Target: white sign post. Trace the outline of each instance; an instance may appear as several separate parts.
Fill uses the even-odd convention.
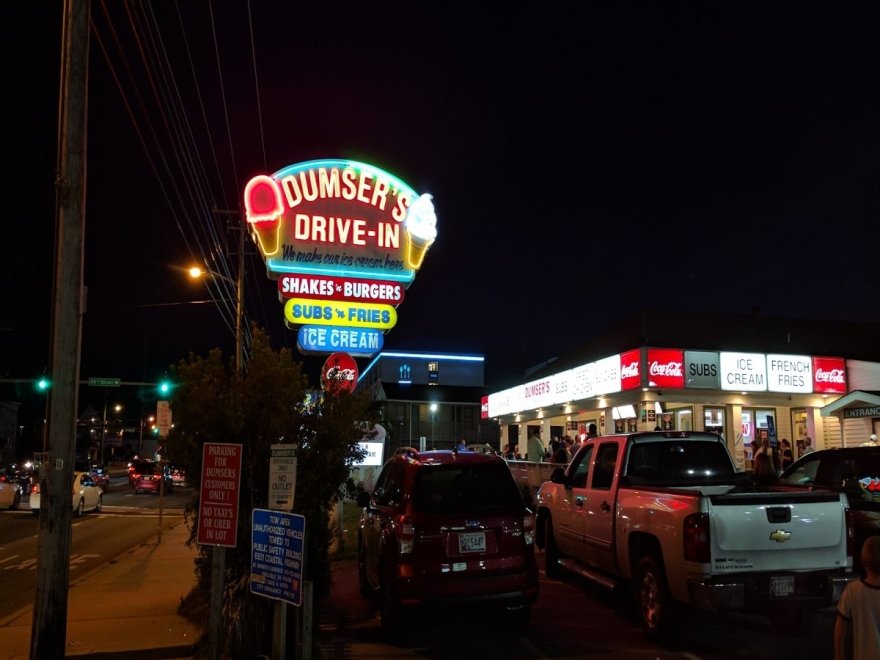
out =
[[[271,453],[269,471],[269,484],[268,505],[271,510],[293,511],[296,481],[297,459],[297,444],[273,444],[271,448]]]

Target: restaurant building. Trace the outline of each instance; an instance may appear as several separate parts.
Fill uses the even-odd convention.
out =
[[[556,360],[528,380],[489,394],[484,401],[484,417],[499,422],[501,445],[514,444],[524,454],[528,437],[537,432],[546,447],[555,436],[584,437],[590,424],[595,424],[600,435],[661,429],[719,432],[725,439],[739,469],[749,469],[753,447],[766,436],[774,446],[782,438],[790,440],[798,457],[808,437],[814,448],[852,446],[866,441],[872,433],[880,433],[880,361],[866,358],[876,351],[877,326],[834,324],[833,328],[823,328],[823,323],[777,319],[702,319],[644,313],[596,341],[589,357],[578,356],[566,362]]]

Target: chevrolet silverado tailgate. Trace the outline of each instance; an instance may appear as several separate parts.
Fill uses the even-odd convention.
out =
[[[839,494],[828,491],[787,492],[734,493],[709,497],[712,550],[712,572],[717,573],[751,571],[840,569],[847,565],[845,502]]]

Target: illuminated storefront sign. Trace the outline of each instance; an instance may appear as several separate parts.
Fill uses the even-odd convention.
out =
[[[297,326],[306,324],[326,326],[341,326],[379,329],[384,330],[392,328],[397,323],[397,313],[394,307],[382,304],[330,301],[293,298],[287,300],[284,306],[284,317],[290,325]]]
[[[667,349],[648,349],[647,356],[647,386],[652,387],[678,389],[683,388],[685,383],[683,351]]]
[[[767,391],[766,359],[764,354],[748,353],[720,352],[721,389],[727,391],[743,391],[748,392]]]
[[[720,389],[720,369],[719,356],[718,352],[702,351],[684,351],[685,373],[685,387],[697,389]]]
[[[816,393],[847,394],[847,387],[845,363],[844,358],[817,357],[813,357],[813,389]]]
[[[408,284],[412,282],[425,254],[437,237],[436,218],[430,195],[419,195],[400,179],[372,165],[348,160],[329,159],[305,162],[289,166],[269,176],[259,175],[248,183],[245,190],[246,219],[256,237],[270,274],[293,273],[389,280]]]
[[[795,393],[813,393],[812,360],[810,356],[803,356],[772,354],[767,354],[766,359],[768,386],[768,391]]]
[[[624,391],[641,387],[641,349],[634,349],[620,354],[620,367],[621,387]]]
[[[306,298],[384,303],[396,306],[403,302],[405,290],[403,283],[388,281],[324,276],[283,274],[278,279],[278,289],[280,298]]]
[[[369,357],[382,350],[384,343],[384,336],[382,330],[323,326],[306,325],[299,328],[297,334],[297,346],[302,353],[308,354],[344,351],[356,357]]]

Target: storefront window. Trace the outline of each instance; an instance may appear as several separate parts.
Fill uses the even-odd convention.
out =
[[[677,429],[683,431],[693,431],[693,410],[690,408],[684,408],[675,410]]]
[[[722,434],[724,429],[724,408],[716,408],[704,407],[704,430],[710,432]]]

